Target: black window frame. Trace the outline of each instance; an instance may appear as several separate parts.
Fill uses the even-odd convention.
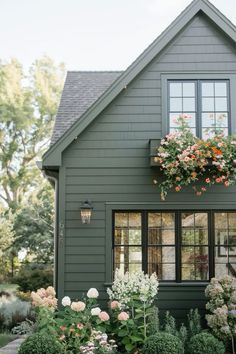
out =
[[[208,111],[202,110],[202,83],[213,83],[222,82],[226,83],[227,97],[227,104],[228,108],[227,112],[228,116],[228,136],[232,135],[231,113],[230,90],[230,79],[193,79],[190,78],[186,79],[168,79],[167,82],[167,122],[168,120],[167,128],[170,133],[170,113],[175,113],[175,111],[172,112],[170,109],[170,83],[195,83],[195,91],[196,95],[195,99],[196,129],[196,136],[202,139],[202,121],[201,114]],[[189,113],[188,111],[184,113]],[[214,98],[217,96],[213,96]],[[213,112],[217,112],[216,110]]]
[[[142,250],[142,269],[146,274],[148,271],[148,225],[148,213],[175,213],[175,280],[160,280],[160,282],[165,283],[207,283],[211,278],[215,276],[215,253],[217,246],[215,242],[215,213],[236,213],[236,210],[211,210],[187,209],[175,210],[171,209],[163,210],[152,209],[144,210],[134,210],[130,209],[128,210],[112,210],[112,243],[113,259],[112,263],[113,273],[115,270],[115,266],[114,251],[116,246],[118,247],[119,245],[115,245],[115,214],[118,213],[136,213],[136,212],[141,214],[141,221],[142,223],[141,228],[142,236],[141,234],[142,243],[140,246]],[[181,249],[182,245],[181,230],[181,215],[184,213],[207,213],[208,217],[208,270],[209,278],[205,280],[181,280]],[[226,246],[228,247],[233,246],[228,244]],[[227,230],[229,231],[229,227]]]

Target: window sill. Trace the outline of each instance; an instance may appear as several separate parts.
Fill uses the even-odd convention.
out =
[[[183,282],[179,283],[175,282],[159,282],[159,286],[160,288],[169,287],[190,287],[188,286],[195,287],[200,287],[198,286],[206,287],[209,283],[209,281],[201,282],[194,282],[188,281],[190,282]],[[106,287],[111,287],[113,283],[112,282],[110,283],[104,283],[103,285]]]

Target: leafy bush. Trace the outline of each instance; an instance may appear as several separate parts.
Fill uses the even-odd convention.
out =
[[[1,330],[9,330],[11,329],[23,321],[27,318],[32,319],[34,318],[34,316],[31,309],[31,304],[28,302],[22,301],[17,298],[13,295],[9,296],[11,297],[6,297],[4,296],[0,298],[0,326]]]
[[[205,332],[204,332],[197,334],[192,337],[189,343],[188,350],[189,348],[189,353],[194,354],[224,354],[225,352],[225,348],[223,342],[219,341],[219,340],[209,333]]]
[[[191,309],[188,315],[187,314],[188,322],[188,333],[190,338],[195,335],[201,332],[202,331],[201,320],[200,313],[199,315],[198,309]]]
[[[62,354],[63,352],[61,344],[55,339],[55,337],[47,335],[44,333],[40,333],[40,332],[34,334],[26,339],[21,345],[18,354]]]
[[[13,281],[18,284],[19,284],[19,290],[25,292],[34,290],[43,287],[47,287],[53,284],[53,272],[51,266],[50,268],[46,267],[43,265],[37,265],[31,266],[27,265],[27,266],[22,267],[20,271],[16,277],[14,277]]]
[[[14,334],[18,335],[31,334],[34,332],[35,328],[35,324],[34,322],[29,320],[30,319],[26,319],[26,320],[18,324],[17,326],[13,327],[11,332]]]
[[[184,352],[184,348],[182,343],[180,339],[173,335],[169,333],[160,332],[158,334],[150,336],[146,341],[143,349],[143,353],[148,354],[183,354]]]

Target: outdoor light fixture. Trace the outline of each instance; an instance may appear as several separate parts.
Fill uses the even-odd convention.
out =
[[[93,208],[91,204],[87,199],[82,205],[80,209],[81,213],[81,218],[82,224],[90,224],[91,216]]]

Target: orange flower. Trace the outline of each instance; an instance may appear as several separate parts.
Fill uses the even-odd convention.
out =
[[[212,150],[215,155],[222,155],[222,151],[221,150],[216,148],[217,147],[212,147]]]
[[[191,176],[194,178],[196,178],[197,174],[195,171],[191,173]]]

